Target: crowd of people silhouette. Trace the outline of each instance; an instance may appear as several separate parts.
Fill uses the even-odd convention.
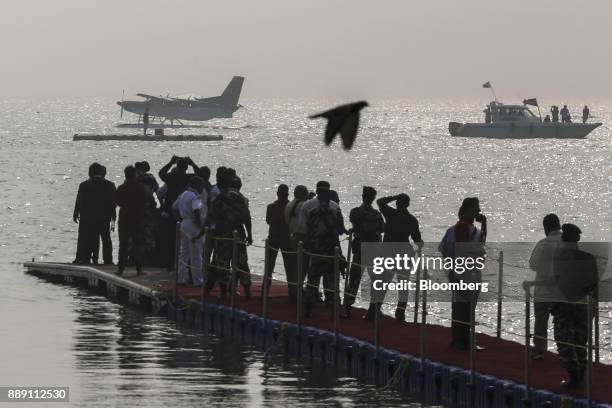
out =
[[[105,178],[107,169],[97,162],[90,165],[88,179],[79,185],[73,217],[79,224],[75,264],[98,264],[101,243],[104,265],[113,265],[111,232],[117,218],[119,243],[117,274],[123,275],[127,266],[135,266],[137,276],[145,274],[144,266],[161,266],[177,271],[179,284],[204,285],[204,292],[209,294],[216,285],[222,298],[228,296],[231,267],[235,269],[245,297],[251,297],[251,281],[247,247],[253,243],[252,222],[249,201],[241,191],[242,182],[235,169],[220,166],[216,171],[216,184],[210,184],[210,168],[197,166],[191,158],[174,156],[159,170],[160,187],[146,160],[124,168],[125,181],[118,187]],[[282,255],[290,301],[297,302],[297,287],[304,286],[304,316],[309,317],[313,308],[319,303],[334,305],[334,297],[335,261],[339,254],[342,273],[347,273],[342,312],[342,318],[350,319],[364,271],[361,244],[369,242],[412,243],[419,249],[423,246],[419,222],[409,211],[410,197],[405,193],[379,198],[375,187],[363,186],[361,205],[349,212],[350,229],[346,228],[338,194],[326,180],[317,183],[313,193],[304,185],[297,185],[289,200],[289,186],[282,184],[277,187],[276,200],[267,206],[268,242],[264,281],[270,283],[278,253]],[[587,310],[585,305],[575,303],[584,300],[597,284],[597,268],[592,256],[576,247],[582,231],[573,224],[561,225],[557,215],[548,214],[543,221],[546,238],[535,246],[530,262],[539,284],[536,288],[534,358],[541,358],[545,350],[549,315],[553,316],[558,351],[571,377],[563,385],[570,387],[580,386],[584,379]],[[481,211],[479,198],[469,197],[464,199],[457,213],[457,222],[448,228],[439,245],[439,251],[445,257],[454,257],[456,243],[479,243],[483,254],[487,233],[487,218]],[[470,350],[470,327],[464,323],[473,320],[479,294],[477,290],[455,290],[452,299],[452,347],[459,351]],[[353,233],[351,267],[339,249],[341,235]],[[371,291],[370,308],[362,318],[367,321],[373,321],[384,296]],[[481,271],[466,275],[449,272],[449,281],[482,282]],[[408,294],[400,292],[395,313],[396,321],[404,322]],[[552,284],[566,294],[567,302],[546,298]],[[305,275],[300,283],[298,277],[298,260],[304,264]],[[300,261],[297,249],[301,241],[305,250]],[[205,277],[203,263],[210,265]],[[241,244],[234,249],[236,238]],[[324,296],[320,291],[321,280]]]

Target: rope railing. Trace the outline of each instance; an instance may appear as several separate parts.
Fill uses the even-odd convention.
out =
[[[550,301],[550,298],[535,296],[529,289],[535,285],[533,281],[526,289],[523,284],[503,281],[503,267],[531,270],[529,267],[504,261],[504,251],[499,249],[497,259],[489,255],[488,260],[495,260],[499,267],[498,276],[500,284],[498,288],[497,320],[496,324],[483,319],[478,322],[473,314],[470,321],[456,319],[437,312],[432,306],[427,304],[427,290],[415,294],[415,304],[398,305],[385,298],[375,302],[377,311],[383,307],[398,307],[403,310],[414,309],[414,323],[420,323],[421,331],[421,342],[424,343],[425,334],[427,325],[425,316],[431,316],[440,321],[463,325],[470,327],[470,370],[472,380],[475,368],[474,339],[477,326],[482,328],[480,332],[495,331],[499,336],[523,337],[525,348],[525,381],[528,399],[530,395],[531,379],[530,363],[531,340],[538,339],[587,351],[589,355],[587,382],[590,391],[592,376],[591,372],[592,355],[595,351],[595,361],[599,361],[599,351],[612,352],[612,347],[599,345],[599,317],[608,321],[612,320],[612,309],[598,308],[594,317],[591,313],[593,304],[590,296],[585,300],[564,303],[587,306],[590,316],[595,318],[596,323],[594,345],[592,329],[589,319],[589,342],[586,346],[531,333],[531,323],[530,302]],[[245,239],[240,239],[235,231],[233,237],[212,235],[207,230],[204,234],[204,240],[232,242],[232,258],[228,265],[224,266],[215,261],[209,262],[205,259],[201,268],[205,273],[212,268],[230,275],[231,304],[233,312],[236,306],[235,291],[235,283],[242,275],[253,275],[263,277],[262,310],[265,327],[267,323],[268,295],[274,267],[269,264],[268,255],[272,252],[296,255],[297,277],[295,281],[287,280],[287,285],[297,288],[296,322],[298,326],[298,336],[301,336],[303,290],[319,290],[319,284],[313,284],[305,280],[308,265],[304,265],[304,257],[333,260],[334,280],[333,287],[323,286],[323,294],[333,297],[334,334],[338,336],[339,306],[341,295],[353,297],[362,301],[366,301],[364,293],[358,289],[354,294],[348,288],[348,277],[354,267],[366,270],[367,266],[351,260],[352,234],[339,242],[348,242],[347,258],[342,257],[340,249],[336,247],[333,255],[316,253],[303,249],[303,244],[299,242],[296,250],[288,250],[270,245],[267,239],[264,245],[250,244]],[[237,258],[239,244],[265,250],[264,274],[256,274],[238,265]],[[525,330],[502,327],[503,301],[514,303],[525,303]],[[378,311],[374,320],[375,346],[378,354],[380,346],[380,320]],[[339,283],[341,262],[346,266],[344,291],[341,290]],[[181,267],[190,266],[186,262],[177,260],[176,265]],[[421,358],[425,357],[425,344],[421,344],[420,350]],[[426,277],[428,270],[417,271],[415,278],[419,278],[421,271]],[[421,322],[417,317],[421,306]],[[439,256],[427,253],[429,257]],[[612,283],[603,279],[601,282]],[[201,295],[204,299],[204,288]],[[419,256],[424,255],[419,250]]]

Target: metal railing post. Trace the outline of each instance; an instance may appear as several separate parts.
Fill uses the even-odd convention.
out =
[[[587,297],[587,320],[588,324],[587,329],[588,336],[587,349],[587,356],[586,379],[586,394],[589,408],[593,407],[592,402],[592,374],[593,352],[593,326],[592,322],[593,314],[591,293]]]
[[[296,298],[297,305],[296,312],[296,321],[298,334],[298,338],[301,338],[302,332],[302,327],[301,318],[303,305],[302,302],[303,287],[303,283],[304,253],[303,242],[299,241],[297,245],[297,280],[296,287],[297,291]]]
[[[174,304],[177,305],[179,298],[178,286],[179,282],[179,256],[180,246],[181,240],[180,221],[177,221],[175,227],[175,257],[174,261],[175,267],[175,281],[174,300]]]
[[[419,309],[420,297],[420,286],[421,274],[421,270],[420,263],[416,270],[415,277],[415,281],[416,283],[415,292],[414,313],[413,322],[416,323],[418,322]],[[417,252],[418,259],[419,258],[421,257],[421,252],[420,248]],[[407,301],[406,304],[407,306]]]
[[[207,254],[208,254],[207,248],[209,244],[208,240],[208,236],[209,228],[205,226],[203,237],[203,255],[202,270],[202,274],[203,282],[202,280],[201,301],[202,307],[204,306],[205,296],[205,289],[208,278],[209,271],[208,270],[208,258]]]
[[[498,286],[497,309],[497,318],[496,337],[501,338],[502,313],[503,305],[503,263],[504,255],[503,251],[500,251],[498,260],[499,264],[498,275]]]
[[[420,354],[422,364],[424,361],[425,349],[424,351],[425,343],[425,335],[426,323],[427,309],[426,311],[427,305],[427,290],[424,290],[422,294],[422,307],[421,314],[420,337]],[[427,279],[427,270],[423,268],[423,279]]]
[[[594,315],[593,314],[594,323],[593,327],[594,333],[594,344],[595,362],[600,363],[600,339],[599,341],[600,334],[600,330],[599,307],[599,284],[596,289],[597,293],[595,299],[594,307],[593,311]]]
[[[375,330],[374,336],[375,346],[375,356],[377,362],[380,357],[380,320],[381,306],[381,302],[377,301],[375,304],[374,328]]]
[[[269,287],[271,276],[267,276],[270,269],[270,262],[269,249],[270,251],[269,243],[269,239],[265,239],[264,250],[264,275],[262,287],[263,291],[262,298],[262,315],[263,319],[262,326],[265,329],[267,326],[267,319],[268,297]]]
[[[469,406],[471,407],[475,406],[476,397],[475,370],[475,354],[476,350],[475,335],[475,308],[474,295],[470,292],[469,299],[470,316],[469,325],[469,367],[470,371],[469,382],[467,386],[469,392],[468,396],[469,400]]]
[[[344,287],[345,297],[348,288],[347,287],[349,283],[350,276],[350,272],[352,267],[352,250],[353,236],[353,232],[352,229],[349,233],[348,238],[347,259],[346,258],[347,264],[345,274],[344,283]],[[355,292],[355,296],[356,298],[356,294]]]
[[[530,320],[531,298],[530,292],[531,284],[524,284],[525,294],[525,317],[524,356],[524,371],[525,391],[524,406],[530,406],[531,398],[531,357],[530,348],[531,333]]]
[[[236,270],[237,272],[236,265],[238,256],[237,251],[238,251],[237,247],[238,243],[238,232],[234,230],[233,234],[232,245],[232,257],[230,271],[230,298],[231,312],[232,318],[234,317],[235,309],[235,296],[236,286],[235,288],[236,280]]]
[[[334,338],[335,344],[338,344],[338,332],[339,310],[339,289],[340,267],[340,249],[336,246],[334,249],[334,294],[333,299],[334,303],[333,308],[333,316],[334,334]]]
[[[421,313],[420,336],[420,352],[421,366],[421,370],[424,370],[425,364],[425,351],[426,329],[427,303],[427,290],[423,290],[422,297],[422,309]],[[423,268],[423,279],[427,280],[428,278],[427,270]]]
[[[469,338],[469,346],[470,348],[469,353],[470,365],[469,363],[470,371],[470,384],[475,384],[475,346],[476,348],[475,339],[475,309],[473,297],[473,294],[470,294],[469,304],[470,310],[470,319],[469,323],[470,327]]]

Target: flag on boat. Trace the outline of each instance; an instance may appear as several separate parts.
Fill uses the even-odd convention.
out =
[[[523,100],[523,104],[525,105],[529,105],[538,107],[538,103],[536,98],[529,98],[531,99],[527,99]]]
[[[492,88],[491,83],[488,81],[486,82],[481,86],[484,88]]]

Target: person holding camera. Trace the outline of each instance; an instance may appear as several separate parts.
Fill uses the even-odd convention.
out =
[[[176,248],[175,229],[175,225],[178,220],[173,216],[172,206],[178,197],[187,189],[189,181],[195,174],[186,172],[191,165],[194,172],[198,172],[199,168],[190,157],[180,157],[173,155],[170,161],[164,166],[160,170],[158,174],[160,178],[166,185],[166,192],[162,207],[162,212],[161,233],[164,238],[161,247],[165,249],[162,255],[164,263],[167,265],[169,270],[173,270]]]

